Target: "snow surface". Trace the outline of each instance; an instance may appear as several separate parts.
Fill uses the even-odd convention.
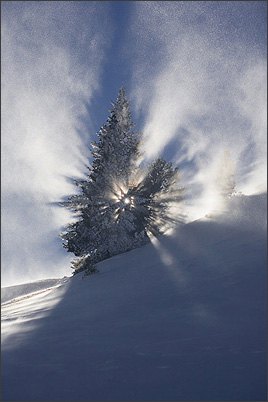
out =
[[[46,287],[40,282],[24,289],[20,286],[4,290],[6,294],[2,308],[2,401],[9,401],[227,401],[266,400],[266,363],[267,309],[266,301],[267,253],[266,210],[267,194],[256,196],[236,197],[230,201],[229,208],[219,216],[214,215],[185,225],[143,247],[98,263],[99,274],[84,278],[81,274],[52,283],[48,279]]]
[[[17,298],[20,296],[31,296],[34,294],[33,293],[48,289],[50,286],[54,286],[59,283],[61,283],[61,279],[48,279],[44,280],[41,280],[34,282],[27,283],[19,285],[5,287],[1,289],[1,304],[2,304],[13,299],[13,298]]]

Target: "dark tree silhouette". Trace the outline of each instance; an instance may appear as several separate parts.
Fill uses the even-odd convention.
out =
[[[83,194],[70,197],[67,201],[60,204],[75,211],[79,218],[77,222],[68,226],[66,232],[60,235],[64,241],[63,246],[77,257],[72,263],[76,273],[84,269],[88,273],[96,272],[95,263],[112,256],[142,246],[149,241],[149,233],[156,235],[161,234],[166,223],[171,220],[168,211],[170,201],[182,202],[184,195],[184,189],[178,186],[179,179],[178,168],[173,169],[171,162],[167,163],[163,158],[158,158],[146,169],[141,170],[139,163],[141,156],[139,149],[141,140],[141,134],[133,129],[134,125],[131,121],[130,105],[122,86],[106,124],[102,126],[98,134],[98,141],[92,143],[91,151],[93,158],[92,166],[89,170],[88,180],[75,182]],[[143,176],[142,181],[137,178]]]

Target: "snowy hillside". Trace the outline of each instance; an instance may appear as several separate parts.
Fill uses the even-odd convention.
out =
[[[266,194],[257,196],[237,197],[230,201],[229,209],[220,216],[215,215],[185,225],[143,247],[98,263],[99,274],[84,278],[82,274],[53,283],[48,282],[47,286],[22,292],[22,288],[13,289],[12,296],[6,296],[2,309],[2,401],[227,401],[266,400],[266,292],[267,263],[266,250]]]
[[[45,279],[47,280],[42,280],[34,282],[27,283],[25,284],[6,287],[2,288],[1,291],[1,304],[2,304],[13,299],[17,298],[21,296],[25,297],[32,296],[38,292],[46,291],[49,287],[53,287],[60,283],[61,283],[62,279]]]

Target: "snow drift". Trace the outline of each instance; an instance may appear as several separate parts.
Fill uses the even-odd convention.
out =
[[[83,278],[82,273],[58,282],[39,292],[14,295],[2,305],[2,401],[157,401],[266,400],[266,262],[266,203],[267,195],[234,197],[221,215],[202,219],[179,227],[167,236],[163,236],[143,247],[109,259],[98,264],[99,274]]]

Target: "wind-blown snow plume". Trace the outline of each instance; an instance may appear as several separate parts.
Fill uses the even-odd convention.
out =
[[[85,101],[90,105],[93,95],[100,89],[100,76],[109,95],[120,74],[120,81],[132,71],[131,106],[138,130],[144,132],[145,163],[159,155],[179,166],[182,184],[186,189],[186,200],[190,220],[201,216],[214,209],[221,209],[215,183],[225,149],[229,150],[235,173],[236,190],[249,194],[264,191],[266,187],[266,41],[267,34],[266,2],[216,2],[157,2],[153,1],[127,2],[122,6],[114,2],[54,2],[43,1],[25,2],[7,1],[2,4],[1,26],[2,30],[2,246],[3,285],[14,284],[11,280],[14,272],[16,282],[47,277],[49,262],[53,261],[53,276],[68,272],[69,260],[61,250],[60,240],[55,241],[60,230],[71,219],[68,213],[51,205],[74,193],[74,186],[65,177],[81,179],[88,164],[83,134],[94,133],[99,129],[90,124],[90,116],[82,116],[87,122],[87,133],[77,134],[81,129],[79,116],[83,115]],[[107,77],[102,75],[107,56],[111,56],[107,65]],[[91,109],[98,113],[98,108],[95,103]]]
[[[266,190],[266,68],[265,45],[260,44],[260,39],[267,26],[264,20],[261,26],[254,25],[255,13],[260,14],[262,5],[245,2],[136,2],[132,23],[132,33],[135,33],[137,62],[133,71],[133,88],[132,96],[135,100],[136,112],[143,115],[144,123],[143,131],[146,139],[145,148],[145,156],[150,159],[159,153],[165,155],[172,152],[173,161],[179,164],[183,182],[188,190],[189,212],[193,219],[212,209],[217,209],[219,201],[213,186],[219,168],[224,150],[229,148],[236,172],[236,189],[247,194]]]
[[[90,103],[93,92],[97,90],[102,63],[107,42],[107,28],[102,24],[102,31],[96,30],[101,18],[109,18],[101,4],[92,3],[79,7],[73,2],[5,2],[2,6],[2,180],[2,199],[3,235],[2,242],[3,284],[7,285],[11,283],[40,278],[50,275],[59,276],[68,272],[68,264],[65,256],[56,253],[61,247],[53,242],[57,236],[59,228],[69,219],[69,213],[48,204],[58,201],[64,196],[73,192],[73,187],[65,177],[80,177],[86,162],[86,156],[82,148],[83,138],[78,134],[79,124],[79,116],[83,115],[83,101]]]

